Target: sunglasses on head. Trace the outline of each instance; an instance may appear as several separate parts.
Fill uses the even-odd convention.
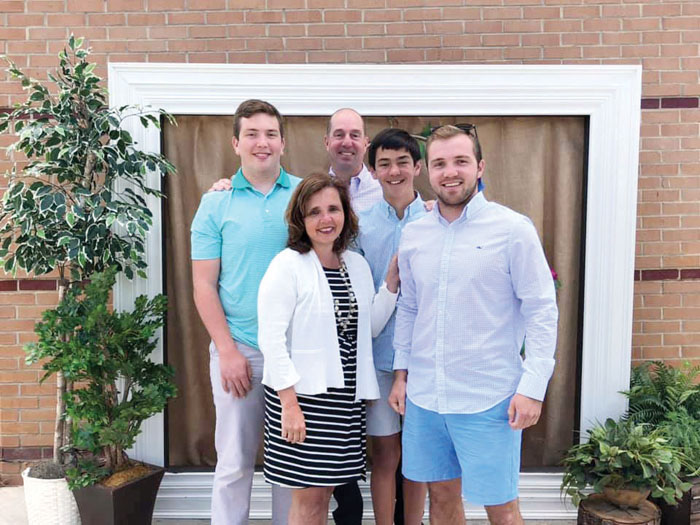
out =
[[[447,124],[434,127],[433,126],[430,130],[431,135],[437,130],[443,127],[448,126],[452,126],[464,131],[467,135],[471,135],[478,138],[476,126],[472,124],[468,123],[457,123],[455,124]]]

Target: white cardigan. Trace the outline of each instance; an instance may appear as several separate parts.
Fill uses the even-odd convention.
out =
[[[278,391],[294,385],[296,393],[310,395],[327,392],[328,387],[343,388],[344,382],[332,295],[320,261],[313,249],[304,255],[287,247],[272,260],[261,282],[258,295],[259,347],[264,357],[263,384]],[[393,312],[398,294],[391,294],[384,284],[376,295],[369,266],[362,256],[354,252],[347,251],[342,254],[358,304],[356,400],[380,398],[372,356],[372,337],[379,334]]]

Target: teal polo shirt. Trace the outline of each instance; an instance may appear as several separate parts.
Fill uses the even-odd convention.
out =
[[[232,181],[232,191],[207,192],[202,198],[191,226],[191,260],[202,260],[221,259],[218,289],[220,298],[230,331],[234,339],[257,349],[257,299],[259,284],[272,258],[285,247],[289,233],[283,216],[293,191],[301,179],[287,173],[282,168],[276,183],[266,196],[254,188],[239,169]]]

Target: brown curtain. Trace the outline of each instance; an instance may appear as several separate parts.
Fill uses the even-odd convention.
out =
[[[584,117],[372,117],[366,120],[369,137],[386,127],[401,127],[419,135],[426,125],[462,122],[476,123],[486,162],[486,197],[519,211],[532,219],[541,237],[549,263],[558,273],[563,285],[557,294],[560,314],[555,374],[550,382],[543,415],[537,426],[525,432],[522,463],[525,468],[555,466],[562,454],[574,441],[578,380],[579,284],[583,208],[585,123]],[[180,394],[169,406],[168,417],[169,462],[171,466],[212,466],[216,460],[213,441],[214,412],[208,373],[208,337],[194,308],[190,267],[189,227],[202,195],[216,179],[232,175],[239,166],[231,145],[233,118],[228,116],[177,116],[178,126],[164,125],[164,154],[177,166],[178,174],[167,179],[164,209],[164,235],[166,288],[170,301],[166,342],[168,362],[174,366]],[[327,117],[290,117],[285,120],[286,147],[282,162],[287,170],[299,176],[329,169],[323,143]],[[432,197],[424,169],[416,184],[423,197]]]

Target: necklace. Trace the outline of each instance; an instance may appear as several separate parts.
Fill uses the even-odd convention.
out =
[[[348,328],[352,320],[358,313],[357,301],[353,290],[351,284],[347,268],[342,258],[340,258],[339,274],[342,280],[348,293],[348,309],[345,313],[341,308],[342,301],[336,297],[334,300],[334,307],[336,319],[341,332],[348,332]]]

